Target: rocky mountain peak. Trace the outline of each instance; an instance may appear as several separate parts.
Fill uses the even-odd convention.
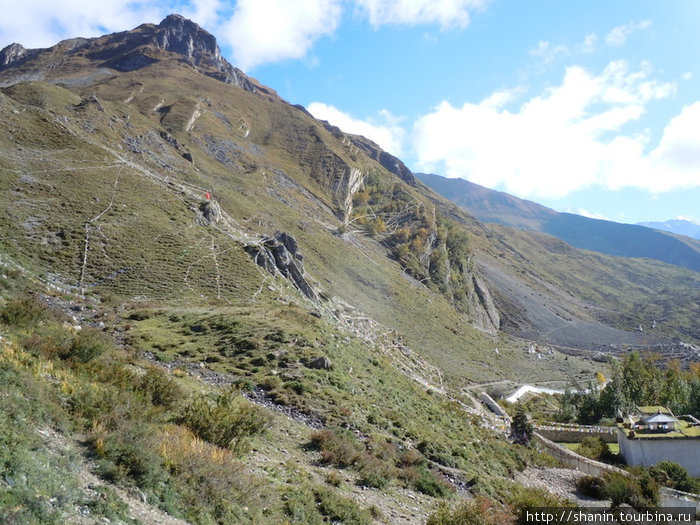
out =
[[[13,43],[0,50],[0,67],[6,66],[20,59],[27,53],[27,49],[21,45],[17,43]]]
[[[203,53],[213,55],[213,58],[220,59],[220,50],[214,36],[203,29],[197,24],[177,14],[171,14],[164,19],[157,27],[156,39],[159,46],[164,49],[193,58],[197,57]]]
[[[194,22],[178,14],[170,14],[157,25],[144,24],[132,30],[89,39],[79,38],[66,40],[48,49],[26,49],[16,42],[0,50],[0,71],[14,70],[2,84],[7,85],[29,79],[45,79],[49,70],[58,75],[55,62],[60,59],[65,64],[75,57],[78,61],[85,58],[97,62],[96,67],[105,67],[124,72],[143,68],[163,59],[163,54],[153,52],[155,48],[183,56],[190,65],[203,74],[254,93],[273,94],[271,90],[267,89],[248,78],[243,72],[233,66],[222,56],[215,37]]]

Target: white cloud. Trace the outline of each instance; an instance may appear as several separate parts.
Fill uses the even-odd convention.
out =
[[[697,131],[700,127],[700,101],[683,108],[680,114],[673,118],[665,128],[659,144],[649,155],[650,169],[645,174],[647,178],[646,185],[654,191],[662,191],[670,187],[690,187],[700,185],[700,140]]]
[[[333,106],[318,102],[313,102],[307,107],[308,111],[318,119],[325,120],[338,127],[345,132],[365,136],[380,145],[384,150],[397,156],[401,154],[405,131],[399,124],[401,119],[394,116],[386,110],[381,110],[376,118],[372,118],[365,120],[358,119],[344,112]]]
[[[234,11],[232,18],[222,26],[220,37],[232,45],[237,66],[245,70],[266,62],[273,62],[289,59],[298,59],[304,57],[318,38],[333,34],[339,24],[341,15],[341,0],[239,0]]]
[[[595,51],[598,39],[598,36],[595,32],[587,35],[586,36],[583,41],[578,47],[582,53],[591,53]]]
[[[28,48],[47,47],[52,46],[62,39],[80,36],[85,37],[95,37],[105,33],[130,29],[146,21],[153,22],[159,21],[169,12],[165,6],[158,6],[147,0],[134,0],[126,2],[122,0],[103,0],[99,2],[86,2],[82,0],[64,0],[58,5],[54,0],[27,0],[14,3],[11,8],[4,9],[0,21],[0,48],[13,42],[17,42]]]
[[[88,2],[84,0],[62,0],[58,6],[54,0],[27,0],[15,3],[0,16],[0,47],[16,41],[28,47],[48,47],[63,39],[77,36],[92,37],[109,32],[128,30],[144,22],[156,23],[170,13],[181,13],[214,33],[222,42],[232,46],[235,64],[245,70],[266,63],[305,58],[319,38],[334,34],[341,22],[344,11],[353,8],[375,28],[387,24],[439,24],[443,29],[454,27],[462,28],[468,26],[471,12],[484,8],[491,0],[167,0],[156,2],[145,0],[102,0],[98,2]]]
[[[589,211],[583,208],[577,208],[573,209],[566,210],[570,213],[580,215],[588,218],[604,220],[610,221],[613,220],[604,215],[599,213]]]
[[[676,220],[680,220],[690,222],[697,225],[700,225],[700,219],[697,218],[693,216],[685,215],[679,215],[675,217]]]
[[[651,26],[651,21],[646,20],[638,23],[633,22],[613,28],[606,36],[606,44],[613,46],[620,46],[625,44],[628,36],[635,32],[646,29]]]
[[[551,46],[548,41],[540,41],[537,46],[529,51],[530,56],[540,57],[545,64],[550,63],[555,60],[560,56],[564,55],[569,55],[570,53],[569,49],[565,45]]]
[[[186,5],[181,8],[181,14],[203,27],[209,27],[216,28],[220,17],[221,12],[225,7],[221,0],[191,0],[191,5]],[[177,7],[175,12],[178,12]]]
[[[398,24],[413,25],[431,23],[438,23],[443,29],[451,27],[466,27],[470,21],[470,11],[483,9],[491,0],[355,0],[361,11],[367,15],[372,26],[376,27],[388,24]]]
[[[633,186],[656,192],[700,183],[697,174],[700,169],[700,137],[694,132],[700,125],[700,103],[684,108],[680,115],[669,122],[657,147],[648,152],[649,139],[646,133],[625,134],[625,126],[639,119],[650,101],[665,98],[674,93],[675,85],[650,79],[651,67],[646,63],[637,71],[631,71],[625,61],[612,62],[597,76],[579,67],[568,68],[561,84],[527,100],[514,112],[492,102],[503,97],[499,91],[478,104],[466,103],[461,108],[444,101],[431,112],[416,121],[413,132],[413,141],[419,169],[443,174],[449,177],[462,177],[490,187],[501,187],[520,196],[559,197],[586,186],[596,185],[614,189]]]

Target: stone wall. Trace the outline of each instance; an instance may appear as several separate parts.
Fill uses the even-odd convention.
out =
[[[674,507],[686,509],[686,508],[690,509],[694,508],[696,515],[700,512],[700,495],[688,493],[672,489],[663,486],[660,490],[660,505],[663,507]]]
[[[589,436],[600,437],[605,443],[617,443],[617,437],[614,429],[609,427],[589,426],[551,426],[537,425],[536,428],[537,433],[555,442],[579,443]]]
[[[546,452],[565,465],[570,466],[584,473],[595,476],[601,476],[606,472],[618,472],[626,475],[626,472],[616,467],[584,457],[544,437],[539,430],[533,434],[538,443],[542,445]]]
[[[613,466],[586,458],[544,437],[535,431],[534,436],[536,440],[545,450],[548,453],[563,464],[569,466],[589,475],[602,476],[606,472],[617,472],[627,476],[631,475],[626,471]],[[664,487],[660,488],[660,502],[661,506],[670,507],[695,508],[695,513],[700,513],[700,495],[687,493]]]

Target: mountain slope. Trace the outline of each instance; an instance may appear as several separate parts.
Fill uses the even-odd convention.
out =
[[[583,384],[607,366],[598,350],[666,344],[667,355],[681,350],[689,358],[698,339],[696,273],[668,265],[591,255],[548,237],[486,226],[418,182],[404,164],[369,141],[320,122],[225,62],[211,34],[174,14],[159,24],[94,39],[74,39],[40,51],[7,46],[0,56],[0,248],[3,342],[0,371],[12,381],[14,397],[2,399],[15,418],[37,426],[22,429],[31,451],[31,433],[45,424],[87,435],[86,450],[99,458],[104,477],[143,490],[144,498],[198,523],[417,522],[407,502],[418,500],[423,517],[446,495],[467,491],[510,503],[525,490],[511,482],[516,471],[542,460],[537,453],[507,442],[504,421],[485,412],[474,397],[488,383],[558,382]],[[508,333],[560,348],[536,357],[522,350],[530,343]],[[29,413],[24,397],[34,399],[42,414]],[[250,435],[226,434],[242,426]],[[243,444],[251,440],[253,450],[246,457]]]
[[[642,226],[618,223],[611,221],[590,218],[570,213],[560,213],[530,201],[517,198],[511,195],[486,188],[462,179],[450,179],[430,174],[416,174],[419,179],[439,193],[462,207],[481,221],[502,224],[516,228],[550,234],[576,247],[624,257],[647,257],[694,270],[700,272],[700,252],[695,245],[671,235]]]
[[[700,225],[692,221],[680,219],[673,219],[662,222],[647,222],[637,223],[641,226],[666,231],[700,240]]]

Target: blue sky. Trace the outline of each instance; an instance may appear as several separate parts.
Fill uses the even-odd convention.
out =
[[[160,2],[105,0],[101,2],[30,0],[16,5],[0,23],[0,47],[16,40],[28,47],[48,46],[63,38],[129,29],[143,22],[157,22],[170,12],[181,12],[215,34],[226,58],[291,102],[305,105],[313,114],[351,132],[364,134],[401,158],[412,169],[463,178],[559,209],[625,222],[700,217],[700,77],[697,55],[700,45],[700,2],[690,0],[649,1],[455,0],[165,0]]]

